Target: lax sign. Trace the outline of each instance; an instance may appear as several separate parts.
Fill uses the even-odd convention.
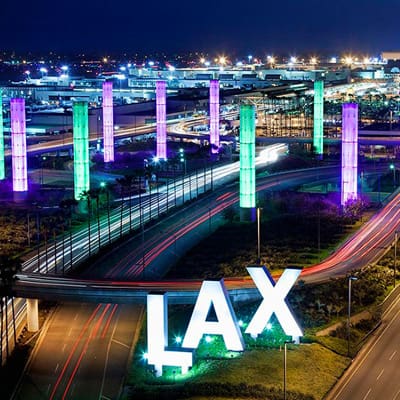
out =
[[[175,349],[168,349],[168,309],[167,294],[155,294],[151,293],[147,295],[147,337],[148,345],[147,360],[149,365],[154,365],[157,376],[162,376],[162,366],[170,366],[181,367],[182,374],[186,373],[193,362],[193,352],[198,346],[203,334],[222,335],[227,351],[244,351],[244,343],[241,331],[223,280],[219,281],[203,281],[181,348]],[[274,312],[285,333],[298,343],[302,332],[286,303],[285,298],[301,273],[301,269],[287,268],[276,284],[266,268],[259,266],[246,268],[262,296],[262,301],[244,332],[255,338],[263,331]],[[206,321],[212,305],[218,321]]]

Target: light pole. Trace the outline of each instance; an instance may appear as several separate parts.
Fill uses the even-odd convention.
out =
[[[261,259],[260,256],[260,233],[261,235],[260,228],[261,213],[261,209],[259,206],[257,209],[257,264],[260,264]]]
[[[396,169],[394,164],[392,164],[394,163],[390,164],[390,168],[393,172],[393,188],[395,188],[396,184]]]
[[[284,391],[284,400],[287,400],[287,361],[287,344],[290,344],[294,342],[292,341],[285,341],[284,344]]]
[[[398,232],[400,232],[396,230],[395,232],[394,241],[394,289],[396,286],[396,278],[397,260],[397,250]]]
[[[347,353],[348,357],[350,357],[350,328],[351,308],[351,289],[352,285],[351,282],[357,280],[358,278],[353,276],[349,276],[348,279],[348,309],[347,328],[347,340],[348,344]]]

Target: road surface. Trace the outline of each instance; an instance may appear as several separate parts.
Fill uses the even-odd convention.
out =
[[[377,331],[376,335],[363,351],[359,353],[348,370],[329,395],[326,400],[400,400],[400,339],[399,335],[400,329],[400,295],[398,295],[384,315],[381,329]]]

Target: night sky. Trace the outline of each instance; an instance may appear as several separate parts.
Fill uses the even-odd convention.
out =
[[[383,50],[400,50],[400,0],[297,0],[266,0],[256,1],[218,0],[187,1],[177,0],[39,0],[5,0],[0,3],[0,50],[43,52],[53,51],[64,52],[126,52],[130,54],[136,52],[173,52],[194,51],[225,52],[231,54],[240,54],[273,52],[277,54],[313,52],[327,54],[332,52],[359,51],[373,55]]]

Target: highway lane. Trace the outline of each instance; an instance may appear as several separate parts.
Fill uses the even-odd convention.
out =
[[[378,332],[370,345],[367,345],[366,350],[359,353],[348,370],[332,391],[327,397],[327,400],[396,400],[400,399],[400,371],[399,367],[400,359],[400,341],[399,337],[400,325],[400,296],[397,297],[383,317],[382,329]]]
[[[121,392],[132,345],[138,333],[143,312],[143,306],[138,306],[103,304],[61,304],[48,322],[24,375],[18,389],[13,398],[22,400],[31,399],[97,399],[117,399]]]

